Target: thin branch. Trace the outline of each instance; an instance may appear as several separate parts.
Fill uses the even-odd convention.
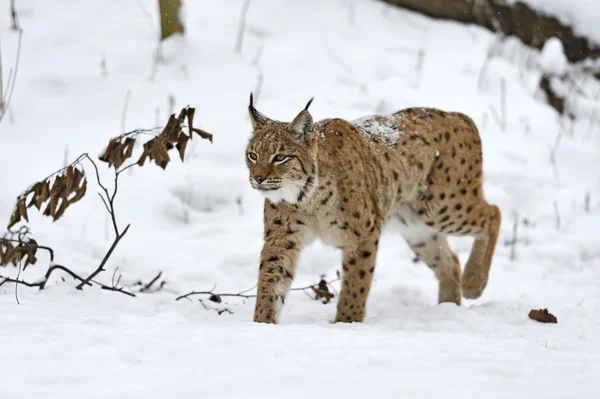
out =
[[[247,299],[253,298],[257,297],[257,294],[245,294],[249,291],[257,287],[256,286],[246,289],[237,293],[215,293],[216,283],[211,290],[205,291],[193,291],[186,294],[180,296],[176,298],[176,301],[198,295],[209,295],[217,297],[237,297]],[[314,287],[318,287],[318,283],[302,287],[291,288],[289,291],[304,291],[314,289]],[[325,283],[329,285],[341,279],[337,277]]]
[[[160,271],[150,282],[143,286],[140,290],[140,292],[147,292],[151,290],[151,288],[162,275],[162,271]]]
[[[0,122],[1,122],[9,107],[16,82],[17,73],[19,68],[20,55],[21,51],[22,34],[22,30],[19,30],[18,44],[17,47],[16,59],[14,68],[10,70],[9,75],[7,82],[5,91],[0,92]],[[1,65],[1,58],[0,61],[0,81],[2,80]],[[2,84],[0,84],[0,90],[2,90]]]
[[[100,194],[102,193],[97,193],[101,199],[105,207],[105,208],[110,215],[110,211],[111,212],[109,207],[106,201],[102,195]]]
[[[556,201],[555,202],[554,200],[553,205],[555,216],[555,223],[557,233],[559,230],[560,232],[561,224],[561,220],[560,213],[558,205]]]
[[[257,79],[253,93],[254,93],[254,102],[257,103],[262,89],[264,77],[262,70],[258,69],[258,74]]]
[[[242,11],[239,24],[238,31],[236,46],[236,53],[239,54],[242,49],[243,41],[246,29],[246,24],[248,11],[250,4],[250,0],[245,0],[242,6]]]
[[[129,102],[131,95],[131,89],[127,89],[126,95],[121,114],[121,132],[125,134],[126,120]]]
[[[108,213],[110,214],[113,227],[116,238],[120,235],[116,220],[116,217],[114,209],[114,197],[117,191],[117,184],[118,174],[115,169],[115,184],[113,194],[111,195],[106,187],[102,183],[100,177],[98,168],[96,164],[89,155],[90,154],[86,153],[81,155],[78,159],[87,159],[92,165],[95,171],[96,179],[99,186],[104,192],[106,198],[103,198],[101,193],[97,193],[102,199]]]
[[[30,287],[39,287],[40,283],[30,283],[26,281],[17,279],[14,279],[9,277],[5,277],[0,275],[0,286],[1,286],[6,283],[14,283],[24,285]]]
[[[46,284],[49,279],[50,276],[54,270],[59,270],[63,271],[68,274],[76,280],[83,281],[84,279],[69,269],[61,265],[52,265],[45,274],[44,279],[40,284],[40,290],[44,289]],[[85,284],[91,286],[92,284],[88,282],[89,283]]]
[[[39,281],[32,283],[22,280],[18,278],[14,279],[7,277],[0,276],[2,280],[0,282],[0,286],[8,282],[12,282],[30,287],[36,287],[43,291],[52,273],[56,270],[61,270],[65,272],[75,279],[81,281],[85,280],[67,268],[61,265],[52,265],[45,274],[44,278]],[[87,285],[92,285],[91,283],[87,283]]]
[[[17,282],[15,285],[15,298],[18,305],[20,305],[19,299],[18,296],[18,288],[19,284]],[[19,261],[19,267],[16,279],[19,280],[22,268],[22,263],[23,262]]]
[[[111,255],[114,250],[120,241],[125,235],[129,229],[130,225],[128,225],[121,234],[116,237],[108,251],[105,255],[102,261],[96,270],[80,283],[75,289],[81,290],[83,287],[85,285],[97,275],[101,272],[104,271],[104,267]]]
[[[29,241],[17,240],[13,239],[1,238],[0,236],[0,241],[16,243],[28,245],[34,245],[37,249],[41,249],[49,252],[50,260],[51,262],[54,261],[54,252],[52,248],[45,246],[39,245],[36,243]]]
[[[131,297],[136,297],[136,295],[127,291],[124,290],[124,289],[116,287],[110,287],[105,285],[101,285],[101,288],[104,290],[110,291],[117,292],[124,294]]]
[[[516,247],[518,240],[518,233],[519,215],[517,214],[514,221],[513,228],[513,237],[511,241],[510,242],[511,249],[510,250],[510,258],[509,258],[511,262],[516,260]]]
[[[11,11],[11,18],[12,20],[11,25],[11,29],[16,31],[17,30],[21,30],[18,17],[15,6],[15,0],[11,0],[11,5],[10,3]]]

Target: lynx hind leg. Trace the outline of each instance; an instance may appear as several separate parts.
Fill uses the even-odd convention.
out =
[[[415,242],[409,242],[409,245],[418,258],[430,267],[434,272],[439,282],[438,303],[450,302],[461,305],[461,270],[458,257],[453,253],[448,244],[446,236],[442,234],[434,234],[421,241]]]
[[[438,303],[451,302],[460,305],[461,301],[461,270],[458,258],[452,251],[449,246],[446,236],[421,221],[413,210],[409,208],[404,208],[398,215],[401,227],[400,232],[403,237],[416,255],[418,259],[422,261],[430,267],[434,272],[439,282]]]
[[[487,284],[489,273],[501,223],[501,212],[496,205],[486,205],[479,211],[476,229],[472,233],[475,237],[474,243],[462,277],[463,297],[470,299],[475,299],[480,297]]]

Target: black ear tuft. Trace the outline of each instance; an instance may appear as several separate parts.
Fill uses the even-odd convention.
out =
[[[248,108],[249,113],[250,117],[253,127],[255,130],[269,123],[270,119],[263,115],[258,111],[255,108],[253,104],[253,94],[251,91],[250,96],[250,100]]]
[[[305,107],[305,108],[303,109],[307,111],[314,99],[314,97],[312,97],[308,102]]]

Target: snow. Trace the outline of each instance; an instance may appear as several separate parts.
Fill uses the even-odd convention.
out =
[[[16,305],[14,284],[0,287],[1,398],[133,398],[192,397],[303,398],[316,395],[327,397],[441,397],[531,398],[598,397],[600,364],[600,167],[599,118],[581,118],[570,124],[537,98],[540,59],[530,64],[500,51],[487,58],[496,38],[482,28],[429,19],[373,1],[336,2],[252,0],[241,54],[234,53],[242,1],[185,1],[186,36],[165,42],[162,61],[151,79],[158,38],[156,1],[91,0],[83,2],[18,0],[17,5],[24,32],[19,75],[10,111],[0,126],[0,224],[6,224],[18,193],[82,153],[98,154],[111,137],[136,128],[157,126],[186,104],[197,108],[195,125],[214,134],[214,143],[193,139],[184,164],[175,158],[164,171],[152,164],[123,173],[116,204],[118,223],[132,226],[98,279],[109,284],[116,267],[128,289],[138,280],[148,282],[161,270],[167,283],[162,291],[132,298],[97,288],[76,291],[72,281],[57,274],[43,292],[20,286]],[[488,285],[481,299],[437,306],[437,281],[426,265],[412,263],[412,253],[399,235],[390,233],[382,238],[365,324],[333,325],[336,298],[327,306],[299,291],[289,295],[278,326],[252,324],[253,299],[225,298],[221,304],[173,299],[194,289],[233,293],[255,286],[262,240],[262,196],[250,188],[244,156],[251,129],[247,111],[249,91],[255,91],[257,110],[274,119],[291,120],[314,95],[311,113],[315,121],[335,116],[352,120],[376,113],[391,113],[407,107],[425,106],[466,113],[479,125],[483,143],[486,198],[503,211],[503,223]],[[88,195],[56,223],[30,211],[34,239],[55,249],[57,262],[85,275],[96,267],[111,243],[110,223],[90,181]],[[340,252],[316,242],[301,255],[293,287],[316,283],[322,274],[333,279],[342,262]],[[5,71],[15,54],[16,34],[10,30],[9,13],[0,13],[0,33]],[[546,307],[559,318],[556,325],[539,324],[526,317],[530,309]],[[20,274],[31,282],[44,275],[48,257],[40,252],[38,263]],[[459,238],[450,240],[463,265],[467,260],[472,240]],[[511,261],[514,220],[518,220],[517,240]],[[109,185],[112,175],[102,164],[100,174]],[[5,268],[0,275],[17,276],[17,269]],[[506,110],[502,110],[502,80],[505,84]],[[7,10],[9,0],[0,0],[0,9]],[[587,98],[590,112],[598,105]]]
[[[369,136],[369,137],[376,136],[385,144],[390,147],[393,147],[403,132],[397,130],[397,123],[398,117],[394,115],[385,115],[385,118],[374,116],[367,116],[351,121],[363,134]]]
[[[568,65],[568,61],[564,53],[564,49],[562,43],[559,39],[554,37],[547,41],[541,51],[540,58],[540,66],[542,71],[547,74],[551,74],[561,76],[566,72]]]
[[[519,2],[526,4],[535,10],[538,10],[547,15],[555,17],[562,23],[572,28],[576,34],[592,39],[592,42],[600,43],[600,29],[597,24],[600,19],[600,8],[590,0],[571,0],[567,1],[561,0],[508,0],[508,4]]]

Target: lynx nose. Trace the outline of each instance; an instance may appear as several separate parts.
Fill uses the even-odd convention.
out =
[[[260,175],[255,175],[254,178],[257,183],[260,184],[265,180],[265,177]]]

